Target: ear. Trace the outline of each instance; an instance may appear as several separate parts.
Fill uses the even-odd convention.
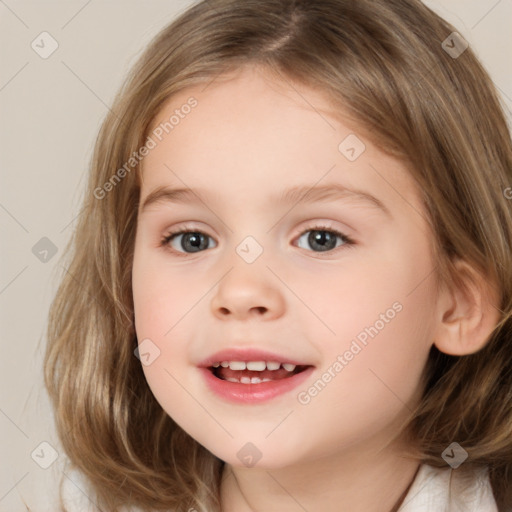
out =
[[[462,284],[454,290],[444,286],[438,298],[438,325],[435,333],[434,344],[441,352],[451,355],[461,356],[477,352],[485,346],[500,317],[498,306],[498,292],[488,279],[463,260],[456,260],[455,267]]]

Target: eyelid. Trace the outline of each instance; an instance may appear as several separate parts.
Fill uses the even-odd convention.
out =
[[[337,233],[348,239],[355,241],[351,235],[347,234],[343,228],[338,228],[335,226],[333,221],[323,220],[315,220],[313,221],[309,221],[306,226],[304,226],[297,231],[295,235],[302,235],[306,232],[312,230],[319,230],[332,231]]]
[[[162,238],[167,238],[171,236],[177,235],[183,232],[199,232],[208,236],[213,239],[214,236],[208,234],[208,229],[203,228],[193,223],[196,221],[188,221],[190,222],[178,223],[175,227],[166,229],[165,234]]]
[[[347,234],[345,228],[338,228],[333,225],[333,221],[329,220],[313,220],[307,222],[306,226],[303,226],[299,229],[295,230],[294,236],[298,236],[303,234],[309,230],[313,230],[317,228],[333,230],[346,237],[354,240],[353,236]],[[165,237],[184,231],[189,231],[200,232],[214,238],[214,236],[208,234],[206,230],[194,224],[195,221],[188,221],[190,222],[179,223],[176,227],[167,229]],[[354,231],[354,230],[348,227],[348,231]]]

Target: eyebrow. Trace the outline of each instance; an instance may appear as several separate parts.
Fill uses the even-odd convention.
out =
[[[383,202],[369,193],[358,189],[348,188],[338,184],[330,184],[332,185],[312,186],[296,186],[271,197],[268,203],[288,204],[321,202],[326,201],[332,201],[349,198],[363,202],[370,206],[379,209],[388,216],[391,217],[391,212]],[[160,186],[147,195],[142,205],[141,211],[145,211],[149,206],[158,203],[179,203],[183,204],[200,202],[205,203],[201,195],[207,195],[205,191],[201,189],[181,188],[171,188],[164,186]]]

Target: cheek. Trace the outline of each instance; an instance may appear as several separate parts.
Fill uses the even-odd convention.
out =
[[[150,353],[150,364],[144,364],[145,360],[141,357],[142,367],[148,384],[156,399],[167,413],[180,423],[191,429],[186,420],[192,421],[192,425],[201,425],[201,414],[205,414],[200,407],[194,408],[194,401],[188,393],[190,386],[187,382],[191,368],[191,346],[201,324],[198,319],[207,317],[208,297],[204,296],[211,287],[208,276],[200,277],[197,271],[190,268],[181,270],[176,266],[168,266],[164,252],[146,249],[136,244],[132,272],[132,287],[136,330],[140,354]]]
[[[176,268],[171,268],[167,265],[164,252],[159,250],[146,250],[136,245],[133,264],[132,279],[132,285],[136,330],[140,341],[142,336],[164,341],[170,338],[177,329],[182,319],[198,302],[204,292],[201,293],[201,280]]]
[[[311,278],[312,272],[303,272],[299,277],[290,274],[284,279],[294,283],[296,294],[305,298],[305,303],[320,321],[314,321],[313,315],[308,315],[302,326],[310,340],[321,340],[323,348],[328,347],[331,352],[347,349],[352,339],[357,338],[363,342],[375,339],[387,340],[386,346],[390,349],[397,349],[402,345],[411,346],[415,340],[426,339],[431,333],[424,330],[432,326],[436,298],[432,271],[433,265],[426,244],[407,242],[405,235],[404,240],[394,239],[387,245],[381,244],[378,251],[362,251],[351,255],[337,268],[319,267]]]
[[[340,313],[338,323],[333,325],[339,335],[324,339],[329,341],[318,346],[323,352],[323,363],[314,380],[297,391],[296,398],[299,407],[297,419],[302,418],[308,424],[310,430],[318,432],[318,438],[323,440],[320,447],[327,455],[332,448],[332,442],[338,442],[340,447],[366,441],[387,432],[391,437],[398,432],[399,424],[414,406],[422,391],[421,376],[427,361],[430,345],[429,314],[414,295],[407,297],[398,291],[379,302],[373,296],[371,306],[367,311],[356,302]],[[380,314],[384,315],[385,320],[380,320]],[[368,305],[368,301],[359,303]],[[282,443],[286,439],[278,438]]]
[[[420,379],[430,351],[435,324],[436,295],[428,246],[400,243],[393,246],[402,248],[387,255],[385,250],[357,261],[353,268],[343,270],[339,275],[319,276],[308,296],[312,307],[323,312],[323,318],[334,333],[317,337],[317,345],[324,355],[320,382],[311,391],[314,396],[308,406],[310,415],[338,425],[346,425],[356,421],[362,429],[370,429],[389,421],[415,401],[421,389]],[[351,418],[358,420],[346,420],[348,410]],[[315,339],[312,330],[309,339]],[[329,288],[329,294],[321,293]],[[312,396],[309,392],[304,401]]]

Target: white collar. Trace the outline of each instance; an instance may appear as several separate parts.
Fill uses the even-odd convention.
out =
[[[437,468],[424,464],[420,468],[398,512],[498,512],[488,477],[487,470],[485,469],[470,474],[448,468]],[[64,487],[64,504],[72,510],[86,510],[90,504],[80,489],[84,489],[85,485],[82,474],[77,470],[71,470],[69,474],[75,484],[71,485],[67,478]],[[120,510],[125,511],[125,507]]]
[[[455,470],[451,468],[437,468],[424,464],[420,468],[417,475],[398,512],[498,512],[497,507],[489,480],[487,469],[476,470],[472,473],[463,472],[459,469]]]

